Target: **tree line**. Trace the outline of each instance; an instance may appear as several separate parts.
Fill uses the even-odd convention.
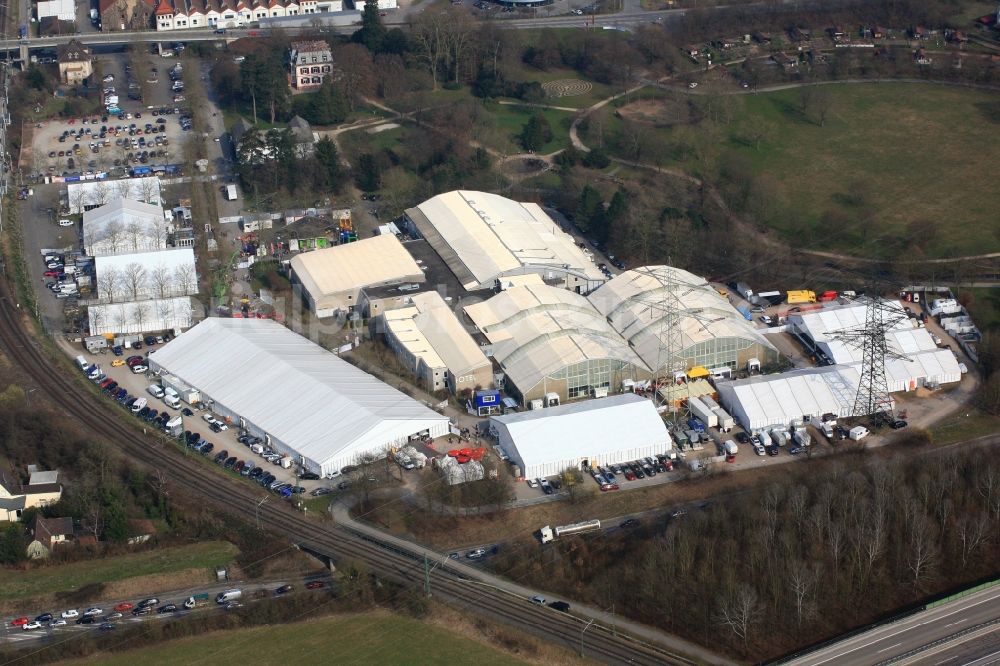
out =
[[[763,660],[842,632],[927,597],[996,574],[1000,553],[1000,466],[991,448],[952,451],[888,460],[849,455],[816,472],[792,474],[786,483],[775,483],[734,496],[718,498],[704,509],[655,518],[637,532],[561,539],[527,556],[536,546],[505,550],[494,563],[506,575],[565,593],[665,629],[746,659]]]

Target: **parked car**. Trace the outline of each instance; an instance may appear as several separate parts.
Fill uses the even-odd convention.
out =
[[[79,617],[79,612],[74,609],[69,609],[61,613],[61,617],[64,619],[71,619]]]
[[[157,613],[160,614],[169,613],[173,613],[177,611],[177,606],[174,604],[167,604],[157,609]]]
[[[29,617],[19,617],[11,621],[11,626],[23,626],[29,623]]]
[[[280,595],[285,594],[292,591],[293,586],[289,584],[281,586],[275,590],[275,594]]]
[[[306,584],[305,588],[310,590],[321,589],[325,587],[325,583],[322,581],[311,581]]]
[[[91,607],[84,612],[84,616],[95,616],[102,615],[104,611],[98,607]]]
[[[114,610],[118,612],[123,612],[128,611],[134,608],[134,605],[128,602],[123,602],[114,606]]]
[[[487,550],[483,548],[476,548],[476,549],[469,551],[466,555],[467,558],[471,560],[481,559],[487,554]]]
[[[36,617],[34,621],[41,622],[49,622],[53,620],[53,613],[43,613]]]

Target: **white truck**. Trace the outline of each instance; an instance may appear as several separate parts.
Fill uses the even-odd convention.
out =
[[[216,597],[216,604],[224,604],[239,600],[242,596],[242,589],[230,589],[219,593]]]
[[[822,418],[814,417],[811,418],[810,423],[829,440],[833,442],[834,436],[833,426],[836,425],[836,418],[832,415],[826,415]],[[833,417],[834,418],[825,418],[828,416]]]
[[[784,430],[777,428],[773,428],[769,433],[769,434],[774,445],[781,447],[784,447],[787,443],[787,436]]]
[[[792,438],[795,445],[802,447],[807,447],[811,445],[811,437],[805,428],[797,428],[792,434]]]
[[[866,437],[870,434],[869,430],[863,426],[856,426],[851,428],[849,432],[849,438],[854,441],[859,441]]]
[[[700,420],[707,427],[718,427],[718,417],[697,397],[692,397],[688,399],[688,406],[692,414]]]
[[[166,374],[161,377],[161,382],[165,390],[170,389],[182,400],[190,405],[194,405],[201,400],[200,392],[186,384],[174,375]]]
[[[229,184],[225,186],[225,196],[226,200],[231,201],[235,201],[238,197],[237,190],[235,184]]]
[[[727,458],[733,456],[737,455],[738,451],[738,447],[735,441],[731,440],[726,440],[723,446]]]
[[[602,529],[600,520],[594,520],[586,521],[562,526],[558,526],[553,529],[549,526],[545,526],[540,529],[541,544],[547,543],[562,536],[588,532]]]

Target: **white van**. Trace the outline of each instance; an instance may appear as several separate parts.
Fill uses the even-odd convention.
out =
[[[76,357],[75,361],[78,366],[81,370],[85,370],[90,364],[89,363],[84,356],[80,355]]]
[[[159,398],[163,398],[165,394],[163,389],[158,385],[154,384],[147,387],[147,392],[154,397]]]
[[[137,413],[147,406],[147,400],[142,397],[138,397],[133,403],[130,410],[134,413]]]
[[[230,589],[219,593],[216,598],[216,604],[225,604],[240,599],[242,595],[242,591],[239,589]]]
[[[264,450],[264,447],[260,444],[255,444],[250,447],[251,452],[260,455],[258,454],[263,454]]]
[[[856,426],[851,428],[849,432],[849,438],[854,441],[859,441],[866,437],[870,434],[869,430],[863,426]]]
[[[173,409],[178,409],[180,405],[180,399],[175,395],[170,395],[168,394],[164,396],[163,401],[167,406]]]

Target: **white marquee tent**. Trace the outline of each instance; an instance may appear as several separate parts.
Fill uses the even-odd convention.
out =
[[[526,478],[544,477],[558,474],[570,467],[579,468],[584,460],[592,466],[620,463],[671,451],[672,442],[663,420],[650,400],[635,394],[624,394],[609,397],[519,413],[490,417],[491,428],[497,433],[499,443]]]
[[[325,476],[355,462],[359,453],[383,454],[386,447],[403,445],[414,435],[442,436],[449,431],[449,419],[369,375],[307,339],[270,320],[208,318],[148,356],[152,370],[177,376],[181,381],[200,390],[203,399],[215,413],[269,441],[272,449],[292,455],[311,471]]]
[[[114,334],[133,334],[190,328],[192,321],[192,310],[190,297],[169,298],[119,303],[95,304],[88,307],[89,329],[91,335]]]

